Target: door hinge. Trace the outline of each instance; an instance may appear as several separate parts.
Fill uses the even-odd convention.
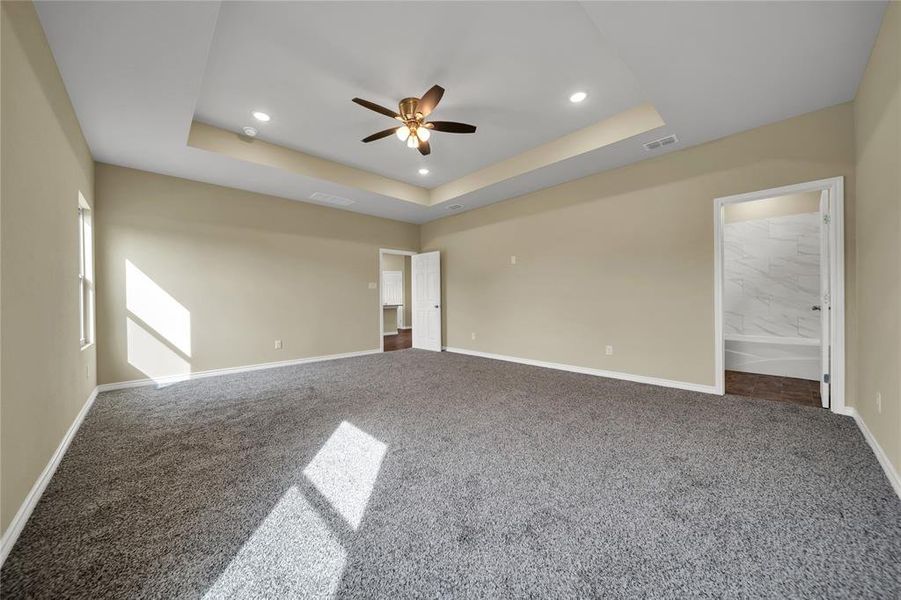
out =
[[[827,384],[831,383],[830,382],[830,374],[827,373],[823,375],[823,382]]]
[[[831,222],[831,216],[828,214],[824,214],[823,217],[823,222],[826,224],[830,224]]]

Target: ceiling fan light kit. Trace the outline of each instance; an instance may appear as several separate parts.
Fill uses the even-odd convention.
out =
[[[394,133],[399,140],[406,143],[407,147],[418,149],[422,155],[428,155],[431,151],[429,141],[432,131],[454,133],[472,133],[476,132],[476,126],[463,123],[447,121],[436,121],[430,122],[424,121],[437,106],[446,90],[440,86],[436,85],[431,88],[420,98],[410,97],[402,99],[398,105],[398,113],[366,100],[354,97],[353,102],[374,111],[402,122],[402,125],[375,133],[363,139],[363,144],[387,137]]]

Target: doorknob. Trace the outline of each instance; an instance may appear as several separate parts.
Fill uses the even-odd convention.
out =
[[[817,305],[813,305],[815,306],[812,306],[811,310],[815,311],[819,311],[821,310],[821,306]]]
[[[434,308],[439,308],[439,305],[434,305]]]

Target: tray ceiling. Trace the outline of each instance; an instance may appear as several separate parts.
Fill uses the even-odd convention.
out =
[[[466,210],[850,100],[854,97],[885,8],[885,2],[780,2],[776,3],[690,2],[424,2],[420,3],[114,2],[37,2],[39,15],[92,153],[100,161],[310,202],[316,192],[349,199],[348,210],[419,223],[448,215],[448,204],[462,204]],[[422,157],[393,138],[363,145],[360,138],[391,126],[393,121],[349,102],[356,95],[391,107],[404,95],[419,95],[436,82],[448,90],[434,117],[477,124],[474,135],[433,134],[431,156]],[[232,135],[218,140],[216,148],[187,142],[200,126]],[[235,133],[247,124],[259,128],[258,146],[235,147]],[[641,144],[672,132],[680,142],[650,155]],[[272,115],[270,123],[256,123],[249,113],[260,109]],[[570,93],[584,89],[589,98],[579,105],[568,102]],[[649,106],[656,118],[626,119]],[[417,171],[425,165],[431,172],[423,178]]]

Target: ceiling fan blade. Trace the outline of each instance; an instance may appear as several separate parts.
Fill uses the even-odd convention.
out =
[[[366,143],[384,138],[389,136],[398,130],[400,126],[391,128],[372,134],[361,140],[364,143]]]
[[[448,121],[433,121],[426,124],[427,127],[436,131],[463,134],[474,133],[476,130],[476,126],[468,124]]]
[[[425,117],[433,111],[440,101],[445,91],[440,85],[435,85],[423,95],[418,104],[416,112],[420,113]]]
[[[420,141],[418,148],[421,154],[424,155],[429,155],[431,151],[430,145],[429,142],[425,141]]]
[[[387,108],[366,100],[358,98],[353,98],[352,101],[362,106],[374,111],[393,118],[400,119],[400,116],[395,112]]]

